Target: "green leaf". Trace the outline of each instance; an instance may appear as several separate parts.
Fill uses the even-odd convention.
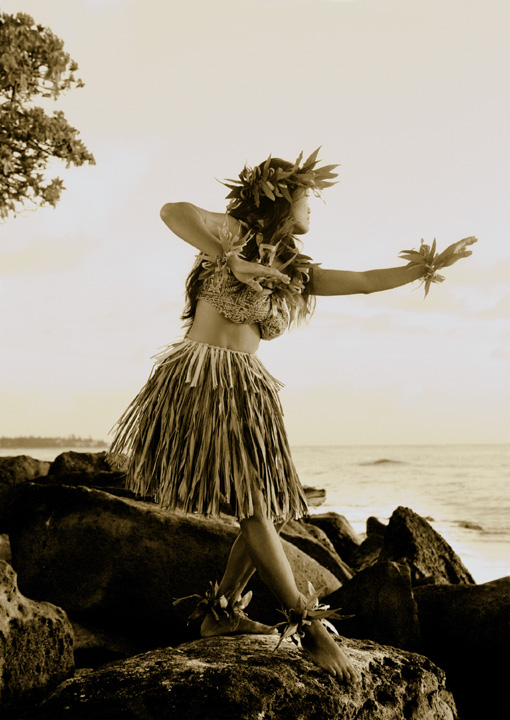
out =
[[[287,186],[285,185],[280,184],[279,187],[281,191],[284,198],[290,203],[292,203],[292,199],[289,191]]]
[[[270,199],[274,201],[275,200],[275,196],[273,192],[266,181],[261,180],[260,185],[261,188],[265,195]]]
[[[321,148],[321,146],[319,146],[307,159],[303,164],[303,169],[307,169],[310,166],[316,165],[318,154]]]
[[[331,174],[333,170],[340,166],[337,164],[332,164],[324,166],[323,166],[317,171],[322,175]],[[338,174],[333,172],[333,176],[337,176]]]
[[[269,155],[269,156],[265,162],[263,168],[262,173],[262,177],[267,178],[267,175],[271,160],[271,155]]]

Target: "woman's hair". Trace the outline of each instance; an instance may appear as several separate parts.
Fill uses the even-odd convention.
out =
[[[311,266],[311,258],[301,253],[301,243],[293,234],[294,222],[292,214],[292,200],[296,194],[307,190],[300,183],[293,184],[291,180],[285,184],[286,194],[272,195],[241,190],[227,208],[227,214],[239,221],[244,231],[249,233],[249,238],[243,248],[242,257],[249,261],[257,261],[259,257],[259,247],[261,243],[277,246],[275,258],[285,267],[284,272],[292,278],[298,275],[297,279],[303,281],[304,286],[301,292],[294,292],[281,288],[280,292],[288,300],[291,322],[301,322],[312,314],[314,307],[314,297],[311,293],[311,283],[308,279],[308,272],[303,272],[303,267]],[[181,318],[188,327],[194,319],[200,286],[199,277],[203,272],[200,256],[186,279],[186,304]],[[279,158],[270,158],[250,172],[260,174],[264,171],[270,176],[278,171],[291,171],[296,165]]]

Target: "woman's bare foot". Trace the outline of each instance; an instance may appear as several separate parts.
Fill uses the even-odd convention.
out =
[[[331,674],[346,682],[354,682],[359,679],[351,663],[321,622],[317,620],[313,620],[311,624],[307,628],[304,635],[301,639],[302,646],[313,662]]]
[[[251,620],[243,611],[237,611],[232,615],[228,616],[221,614],[218,620],[211,614],[207,614],[202,623],[200,631],[202,637],[208,637],[239,634],[274,634],[277,632],[273,627]]]

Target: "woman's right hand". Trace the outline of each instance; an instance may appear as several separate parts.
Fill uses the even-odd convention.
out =
[[[472,254],[472,250],[467,250],[466,247],[477,242],[477,238],[474,236],[470,236],[454,243],[448,247],[441,253],[437,255],[434,261],[434,265],[438,269],[452,265],[460,259],[468,257]]]
[[[235,277],[241,282],[245,284],[255,291],[260,293],[269,294],[271,290],[263,288],[258,279],[267,278],[274,278],[288,284],[290,281],[290,277],[284,274],[275,268],[258,263],[244,260],[235,254],[228,258],[227,265]]]

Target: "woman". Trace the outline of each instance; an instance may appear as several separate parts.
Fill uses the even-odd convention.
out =
[[[404,251],[407,266],[361,272],[322,269],[300,252],[296,235],[308,233],[310,213],[308,201],[310,191],[318,194],[333,183],[335,165],[317,168],[317,149],[303,164],[301,154],[295,163],[270,158],[253,169],[245,166],[238,179],[225,183],[231,190],[226,214],[208,212],[188,203],[167,203],[160,212],[164,223],[178,236],[201,252],[187,280],[186,337],[160,355],[150,379],[121,419],[110,452],[129,452],[128,487],[144,495],[152,495],[164,507],[217,516],[222,502],[228,502],[240,522],[240,532],[232,548],[221,584],[212,585],[191,617],[202,617],[201,633],[204,637],[223,634],[272,632],[271,628],[249,619],[244,612],[248,597],[241,594],[255,569],[282,604],[289,622],[282,635],[287,636],[297,630],[303,648],[315,663],[345,682],[356,679],[351,663],[327,632],[324,608],[299,591],[278,534],[286,521],[307,514],[306,500],[292,462],[278,397],[280,383],[268,373],[255,355],[260,339],[276,339],[290,325],[311,315],[314,296],[380,292],[422,279],[427,286],[442,279],[435,270],[472,253],[464,248],[476,240],[469,237],[439,255],[423,244],[419,251]]]

